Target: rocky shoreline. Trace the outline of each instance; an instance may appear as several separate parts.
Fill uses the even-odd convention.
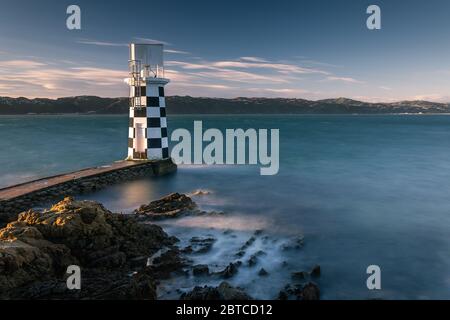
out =
[[[159,226],[152,223],[156,220],[171,219],[186,215],[214,215],[223,213],[201,211],[191,198],[183,194],[175,193],[137,208],[134,214],[112,213],[101,204],[93,201],[79,201],[68,197],[44,211],[30,210],[20,213],[16,219],[0,230],[0,299],[157,299],[160,282],[170,278],[191,276],[214,280],[219,286],[196,286],[190,291],[177,290],[179,300],[248,300],[253,298],[242,289],[231,286],[227,281],[235,276],[241,268],[254,268],[261,280],[270,278],[270,272],[256,266],[259,259],[263,259],[266,254],[263,250],[254,253],[247,260],[242,260],[247,250],[258,237],[262,236],[263,230],[255,230],[253,236],[244,243],[231,262],[222,270],[214,271],[206,264],[192,264],[189,255],[208,252],[216,241],[211,237],[192,237],[187,246],[181,247],[178,239],[170,236]],[[292,274],[292,281],[279,292],[274,292],[274,298],[312,300],[320,299],[320,290],[313,280],[320,276],[320,266],[315,266],[311,272],[300,271]],[[67,268],[71,265],[80,266],[82,288],[73,290],[67,289]],[[299,237],[284,250],[300,250],[303,244],[303,238]]]

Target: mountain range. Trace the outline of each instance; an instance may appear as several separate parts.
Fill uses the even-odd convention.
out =
[[[315,101],[295,98],[253,98],[241,97],[229,99],[223,98],[213,98],[182,96],[168,96],[166,100],[168,114],[374,114],[397,113],[450,113],[450,103],[441,103],[425,101],[404,101],[389,103],[372,103],[343,98],[319,100]],[[16,98],[0,97],[0,115],[41,114],[87,113],[100,114],[128,114],[128,98],[123,97],[113,98],[105,98],[94,96],[76,96],[55,99],[39,98],[30,99],[22,97]]]

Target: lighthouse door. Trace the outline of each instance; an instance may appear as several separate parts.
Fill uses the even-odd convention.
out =
[[[136,152],[141,153],[145,153],[145,128],[142,123],[136,123]]]

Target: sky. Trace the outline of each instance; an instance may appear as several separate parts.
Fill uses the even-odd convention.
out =
[[[145,1],[55,0],[26,1],[22,0],[0,0],[0,96],[46,97],[51,98],[80,95],[95,95],[105,97],[127,96],[129,90],[123,80],[127,77],[128,59],[128,42],[159,42],[164,44],[166,77],[172,81],[166,88],[166,94],[231,98],[236,97],[276,97],[301,98],[314,100],[342,97],[374,102],[382,101],[419,100],[450,102],[450,0],[391,0],[387,1],[343,0],[278,1],[194,0],[150,0]],[[66,26],[67,6],[77,4],[81,10],[81,30],[69,30]],[[381,10],[381,30],[369,30],[366,25],[367,6],[377,4]]]

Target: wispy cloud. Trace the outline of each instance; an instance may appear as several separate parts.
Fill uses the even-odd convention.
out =
[[[168,46],[172,45],[168,42],[159,40],[150,38],[142,37],[134,37],[133,39],[136,41],[143,43],[152,44],[163,44]]]
[[[7,60],[5,61],[0,61],[0,95],[7,96],[50,97],[54,98],[64,96],[88,94],[86,95],[113,96],[117,96],[118,91],[127,94],[127,89],[122,82],[127,75],[126,70],[119,70],[104,68],[85,66],[68,66],[67,64],[57,65],[46,64],[35,60]]]
[[[281,84],[288,84],[300,79],[298,75],[319,75],[324,76],[330,74],[326,71],[317,69],[307,68],[294,64],[280,63],[270,61],[257,57],[242,57],[236,60],[224,60],[212,61],[200,60],[195,62],[172,60],[166,62],[167,66],[188,74],[192,77],[213,83],[222,82],[234,83],[238,82],[252,86],[256,84],[263,85],[272,89],[274,85]]]
[[[46,64],[41,62],[30,60],[3,60],[5,61],[0,61],[0,68],[3,67],[12,68],[10,67],[25,68],[34,68],[46,65]]]
[[[267,60],[259,57],[255,57],[247,56],[245,57],[240,57],[240,60],[254,62],[260,62],[265,63],[263,62],[268,62]]]
[[[244,56],[236,59],[211,61],[199,58],[188,61],[170,60],[166,62],[169,74],[177,80],[172,82],[172,88],[186,92],[190,85],[191,89],[188,94],[192,95],[196,87],[209,88],[214,88],[217,96],[256,96],[279,97],[298,97],[307,94],[309,98],[320,97],[320,92],[316,90],[308,90],[303,87],[299,88],[299,81],[307,82],[309,80],[315,83],[319,80],[327,80],[327,77],[338,77],[323,69],[306,67],[294,63],[273,61],[260,57]],[[203,94],[208,93],[208,91],[202,90]]]
[[[91,45],[102,46],[115,47],[119,47],[128,46],[128,42],[112,42],[99,40],[89,39],[79,39],[75,42],[82,44]],[[131,41],[138,42],[148,44],[163,44],[168,46],[172,45],[171,44],[167,42],[149,38],[135,37]],[[187,52],[176,50],[169,50],[173,53],[187,53]]]
[[[319,61],[308,59],[301,59],[300,62],[305,64],[314,65],[322,67],[323,67],[342,68],[343,66]]]
[[[128,44],[127,43],[123,43],[109,42],[93,40],[84,39],[80,39],[75,42],[82,44],[91,45],[101,46],[116,47],[128,46]]]
[[[281,63],[265,61],[266,62],[249,62],[226,60],[228,61],[218,61],[211,64],[211,66],[216,67],[247,68],[254,68],[267,69],[271,70],[285,73],[298,74],[319,74],[328,75],[329,72],[322,70],[304,67],[294,64]]]
[[[179,54],[190,54],[189,52],[180,50],[168,49],[164,49],[165,54],[166,53]]]
[[[255,72],[244,71],[220,66],[220,63],[192,63],[172,60],[167,62],[166,65],[170,67],[177,67],[189,73],[191,76],[212,82],[222,81],[235,82],[253,83],[257,82],[261,83],[278,83],[287,82],[283,78],[266,75]]]
[[[353,78],[349,77],[330,76],[329,76],[325,79],[331,81],[339,81],[348,83],[361,84],[366,83],[363,81],[357,80]]]
[[[417,100],[434,101],[446,103],[450,103],[450,95],[446,94],[434,93],[429,93],[427,94],[421,94],[409,97],[410,98],[404,100]]]

